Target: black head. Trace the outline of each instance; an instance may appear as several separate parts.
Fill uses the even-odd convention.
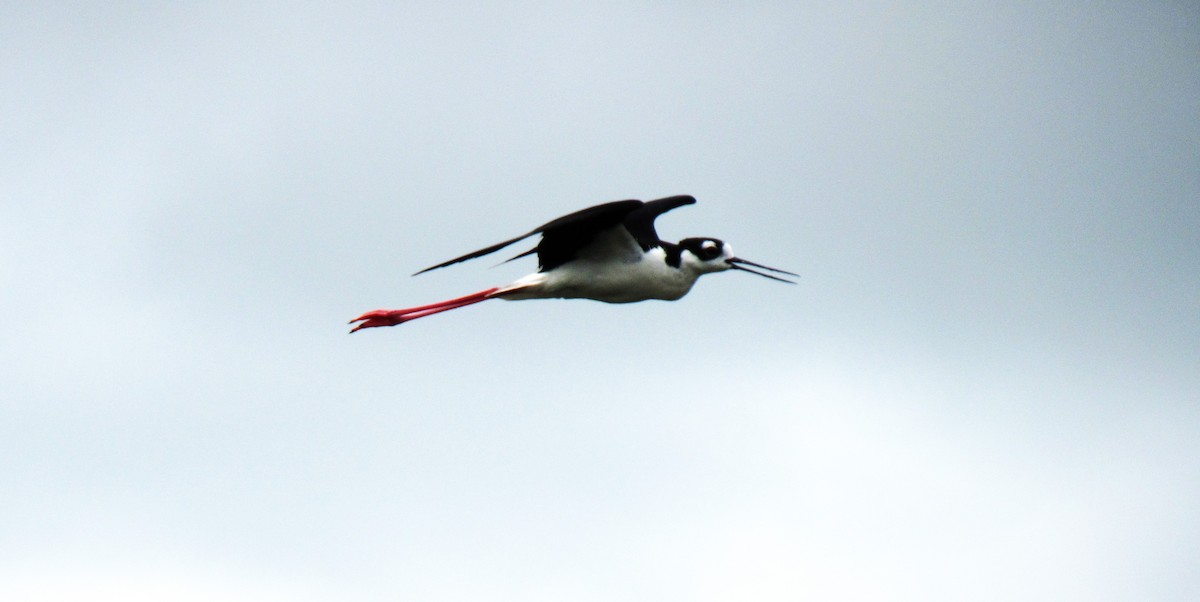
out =
[[[684,239],[679,242],[682,264],[699,273],[706,273],[722,271],[731,269],[748,272],[778,281],[789,283],[793,282],[744,267],[751,266],[774,272],[798,277],[798,275],[745,260],[735,256],[729,244],[714,238],[698,237]]]
[[[722,258],[726,253],[728,245],[719,239],[699,237],[697,238],[688,238],[680,241],[679,245],[682,250],[688,251],[696,258],[703,262],[710,262]],[[731,251],[728,256],[732,257]]]

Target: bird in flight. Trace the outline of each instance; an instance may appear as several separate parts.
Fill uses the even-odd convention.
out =
[[[676,300],[685,295],[701,275],[729,270],[743,271],[790,284],[794,282],[755,270],[750,267],[796,277],[793,273],[755,263],[735,256],[729,244],[714,238],[686,238],[675,244],[661,240],[653,227],[655,219],[667,211],[697,202],[692,196],[680,195],[645,202],[638,200],[615,201],[587,208],[553,220],[531,231],[516,237],[421,270],[416,275],[490,254],[531,236],[542,234],[536,247],[511,258],[505,262],[537,253],[540,270],[506,285],[432,304],[402,309],[380,309],[367,312],[351,321],[355,326],[350,332],[368,328],[390,326],[492,299],[519,300],[553,298],[585,298],[610,303],[628,303],[646,300]]]

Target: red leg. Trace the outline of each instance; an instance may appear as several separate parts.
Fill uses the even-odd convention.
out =
[[[350,323],[361,322],[350,331],[352,333],[362,329],[376,327],[393,326],[419,318],[481,302],[490,299],[499,288],[493,288],[454,299],[417,307],[393,310],[381,309],[368,312],[350,321]]]

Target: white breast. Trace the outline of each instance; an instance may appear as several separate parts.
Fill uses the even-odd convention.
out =
[[[539,298],[585,298],[611,303],[627,303],[652,299],[673,300],[680,298],[689,291],[699,274],[668,266],[664,249],[656,248],[645,254],[624,228],[615,228],[604,232],[593,244],[581,250],[576,259],[549,272],[534,274],[515,282],[509,287],[514,291],[501,297],[513,300]]]

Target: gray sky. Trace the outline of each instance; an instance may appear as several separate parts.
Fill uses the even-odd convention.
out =
[[[1179,600],[1200,598],[1200,31],[1194,3],[948,3],[888,4],[716,3],[333,3],[227,4],[11,3],[0,10],[0,371],[0,598],[15,600]],[[491,258],[412,278],[407,274],[597,202],[688,193],[701,200],[659,220],[663,237],[718,236],[744,257],[803,274],[797,287],[735,273],[706,276],[683,301],[618,306],[582,301],[491,302],[406,325],[347,336],[345,321],[368,309],[421,304],[507,282],[533,269],[532,260],[489,269]]]

